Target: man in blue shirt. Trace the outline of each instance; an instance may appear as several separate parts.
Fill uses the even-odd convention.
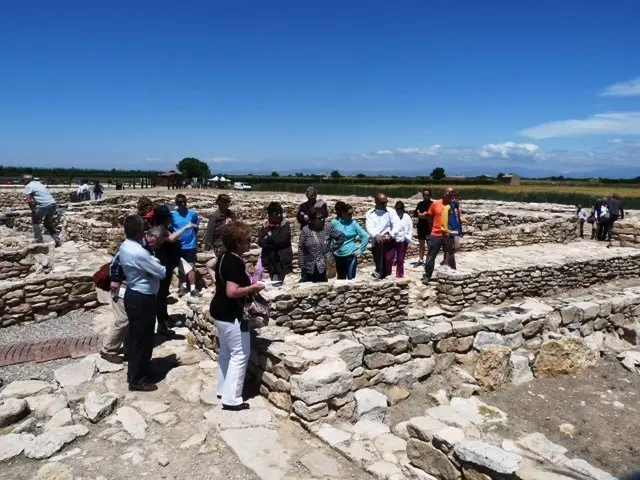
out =
[[[56,247],[60,245],[61,241],[58,233],[55,229],[53,224],[54,218],[57,212],[57,204],[55,200],[44,185],[38,181],[35,181],[31,175],[22,175],[22,182],[25,187],[24,191],[25,199],[32,212],[32,218],[33,230],[36,243],[43,243],[43,238],[40,224],[44,224],[45,228],[55,242]]]
[[[188,230],[179,238],[180,252],[180,256],[183,261],[188,263],[190,269],[187,267],[186,278],[183,273],[179,295],[183,296],[189,291],[192,296],[199,296],[203,295],[196,289],[196,283],[195,264],[197,257],[197,241],[198,227]],[[187,208],[187,200],[185,194],[178,194],[175,198],[176,209],[172,213],[172,227],[175,232],[190,224],[199,226],[199,217],[195,211]],[[185,267],[180,270],[184,271]]]
[[[165,278],[166,268],[142,246],[144,235],[144,222],[141,216],[133,215],[125,218],[124,227],[126,239],[119,249],[118,255],[121,267],[127,282],[127,286],[124,296],[124,304],[129,322],[129,355],[128,376],[129,390],[136,391],[152,391],[157,390],[157,386],[151,383],[150,363],[152,355],[155,324],[157,309],[156,295],[159,289],[161,280]],[[153,249],[158,247],[157,243],[164,240],[151,235],[147,240],[149,249]]]

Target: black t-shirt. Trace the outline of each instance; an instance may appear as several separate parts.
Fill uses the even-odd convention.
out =
[[[218,260],[215,265],[215,271],[216,285],[215,294],[210,305],[210,313],[213,318],[220,321],[234,322],[236,319],[241,320],[243,316],[244,298],[230,299],[226,293],[226,284],[228,281],[233,282],[243,287],[251,286],[251,282],[246,270],[243,260],[234,254],[224,253]]]
[[[428,211],[430,207],[433,202],[433,200],[423,200],[418,203],[418,204],[414,212],[414,217],[418,218],[418,220],[418,222],[423,224],[426,225],[430,222],[428,217],[423,218],[419,218],[418,217],[418,213],[422,214]]]

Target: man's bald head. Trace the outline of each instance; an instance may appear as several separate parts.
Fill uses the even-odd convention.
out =
[[[449,186],[448,186],[444,188],[442,196],[444,200],[449,200],[451,196],[454,192],[455,191],[453,187]]]
[[[375,197],[375,203],[376,209],[382,210],[387,208],[386,207],[388,202],[387,196],[386,195],[382,193],[378,193]]]

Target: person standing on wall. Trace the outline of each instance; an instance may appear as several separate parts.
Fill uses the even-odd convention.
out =
[[[166,275],[166,268],[142,246],[144,235],[144,221],[140,216],[132,215],[125,219],[124,226],[126,239],[119,249],[120,264],[127,280],[127,286],[124,296],[124,304],[129,322],[129,362],[127,375],[130,391],[157,391],[157,386],[152,383],[150,365],[153,348],[153,339],[157,308],[156,297],[161,281]],[[154,248],[153,244],[148,246]]]
[[[317,200],[317,190],[312,185],[306,189],[306,193],[307,201],[301,204],[300,204],[297,215],[297,219],[300,224],[301,229],[309,223],[309,219],[310,213],[316,206]]]
[[[24,199],[31,209],[32,215],[31,214],[33,230],[36,243],[44,243],[41,226],[43,223],[45,228],[54,241],[56,247],[61,245],[60,237],[53,224],[54,218],[57,212],[57,203],[53,197],[44,185],[38,181],[35,181],[31,175],[23,175],[21,180],[24,186]]]
[[[353,219],[354,211],[354,207],[339,200],[335,205],[336,217],[331,223],[333,227],[344,235],[344,242],[341,247],[334,251],[336,263],[337,278],[351,280],[355,278],[357,269],[358,257],[366,251],[369,240],[369,235],[360,225],[357,220]]]
[[[431,189],[425,188],[422,192],[423,200],[419,202],[414,212],[414,218],[417,218],[417,236],[419,244],[419,259],[415,266],[423,266],[426,249],[427,240],[431,232],[432,226],[431,222],[432,218],[427,213],[432,203],[433,203]]]
[[[182,276],[179,295],[184,297],[188,292],[193,296],[199,297],[203,295],[196,288],[196,278],[195,265],[197,258],[197,237],[199,222],[199,217],[195,211],[187,208],[187,197],[183,194],[178,194],[175,198],[176,209],[172,213],[172,224],[173,230],[177,232],[187,225],[191,224],[196,225],[196,228],[189,229],[179,238],[180,252],[180,256],[186,265],[182,265],[185,272]]]
[[[427,213],[431,217],[432,227],[431,233],[428,239],[429,247],[425,264],[425,272],[423,276],[423,281],[429,281],[433,274],[436,259],[441,249],[448,249],[448,244],[445,244],[445,239],[441,227],[442,213],[445,205],[449,204],[451,195],[454,190],[450,187],[446,187],[443,191],[442,198],[432,203]]]
[[[442,210],[440,227],[444,241],[445,260],[444,264],[455,270],[456,266],[455,252],[459,246],[459,240],[462,233],[462,225],[464,221],[460,213],[458,192],[452,191],[449,196],[449,202]]]
[[[404,203],[401,201],[397,201],[395,205],[395,210],[400,222],[400,226],[396,238],[396,245],[395,249],[396,255],[396,278],[404,278],[404,264],[408,248],[411,243],[413,236],[413,222],[411,217],[406,213]]]
[[[215,282],[214,267],[216,260],[224,251],[224,246],[222,240],[222,233],[225,225],[234,219],[234,215],[229,207],[231,203],[231,199],[229,195],[223,193],[218,195],[216,202],[218,210],[209,217],[204,237],[204,250],[207,251],[213,250],[214,255],[206,264],[206,268],[211,280]]]
[[[267,220],[260,226],[257,241],[258,245],[262,248],[261,257],[262,266],[266,269],[272,281],[283,282],[286,275],[291,273],[293,256],[291,237],[291,226],[288,221],[284,217],[284,212],[280,203],[276,202],[271,202],[267,207]]]
[[[367,212],[366,217],[366,230],[372,240],[372,249],[375,266],[375,270],[372,276],[378,279],[383,279],[390,275],[395,253],[395,240],[400,228],[400,220],[393,210],[387,208],[388,200],[386,194],[380,193],[375,196],[375,207]]]

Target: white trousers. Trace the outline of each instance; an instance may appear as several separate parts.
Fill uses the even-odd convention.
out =
[[[223,405],[234,406],[242,404],[243,400],[242,394],[247,367],[250,356],[250,332],[242,332],[240,329],[240,324],[237,320],[233,323],[213,319],[217,329],[219,338],[220,346],[218,356],[218,375],[217,394],[221,396],[221,402]]]

